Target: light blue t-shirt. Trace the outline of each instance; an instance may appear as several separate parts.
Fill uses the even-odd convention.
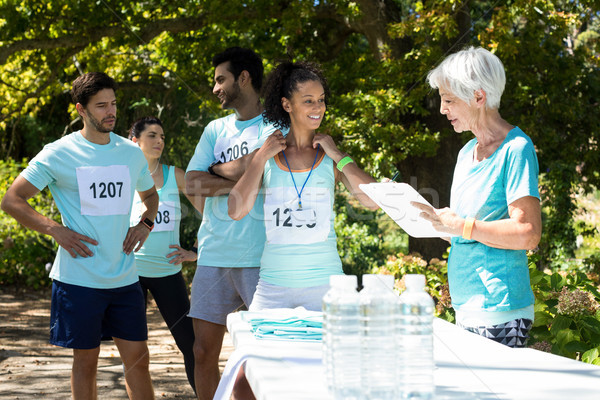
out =
[[[265,228],[267,237],[261,262],[260,275],[261,280],[274,285],[296,288],[311,287],[328,284],[330,275],[343,274],[341,261],[338,253],[334,225],[335,214],[333,210],[335,179],[333,161],[320,150],[320,155],[313,170],[292,170],[293,178],[288,168],[277,156],[267,161],[263,178]],[[302,207],[300,208],[297,189],[301,194]]]
[[[265,240],[265,233],[263,224],[262,195],[258,195],[254,207],[246,217],[239,221],[232,220],[228,214],[228,193],[224,195],[206,198],[202,222],[198,232],[198,265],[218,267],[258,267]],[[205,128],[186,171],[208,171],[208,167],[216,161],[227,162],[237,159],[250,153],[261,146],[269,135],[275,131],[275,127],[264,123],[262,114],[252,119],[244,121],[237,120],[235,113],[212,121]]]
[[[111,132],[109,144],[101,145],[90,142],[78,131],[45,146],[41,152],[34,158],[20,175],[40,190],[48,185],[61,215],[63,224],[72,230],[98,241],[98,246],[83,242],[95,255],[88,257],[73,257],[60,245],[49,277],[64,283],[93,288],[116,288],[135,283],[138,279],[133,252],[127,256],[123,251],[123,243],[129,228],[129,221],[134,192],[150,190],[154,185],[145,157],[139,147],[132,142]]]
[[[180,195],[175,174],[175,167],[163,165],[163,173],[164,179],[163,186],[157,190],[159,197],[159,207],[154,227],[140,250],[135,253],[136,264],[139,276],[146,277],[164,277],[178,273],[181,269],[181,264],[170,264],[166,256],[176,250],[169,245],[180,245],[179,238],[181,215]],[[137,192],[134,197],[133,207],[131,215],[130,226],[138,225],[144,207]]]
[[[459,153],[452,183],[450,208],[462,218],[472,217],[481,221],[495,221],[509,218],[508,206],[513,202],[528,195],[539,199],[538,178],[539,168],[533,142],[520,128],[516,127],[509,132],[501,145],[490,157],[480,162],[474,162],[474,151],[476,139],[469,141]],[[533,304],[534,298],[530,284],[526,250],[509,250],[493,248],[473,240],[466,240],[460,237],[453,237],[448,263],[448,278],[453,307],[462,311],[507,311],[521,309]]]

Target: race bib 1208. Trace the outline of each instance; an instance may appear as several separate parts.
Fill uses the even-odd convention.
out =
[[[175,202],[170,201],[159,202],[159,206],[156,218],[155,219],[155,224],[153,232],[166,231],[173,231],[175,226],[175,220],[176,216],[175,211]]]
[[[129,214],[131,206],[131,181],[128,165],[111,165],[113,166],[81,167],[76,168],[76,172],[82,215],[102,216],[115,215],[124,215]]]

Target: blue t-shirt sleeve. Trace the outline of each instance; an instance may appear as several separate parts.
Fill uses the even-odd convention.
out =
[[[206,127],[197,145],[193,156],[190,161],[186,170],[186,173],[192,171],[208,171],[208,167],[215,161],[214,150],[216,139],[214,134],[213,121]]]
[[[55,182],[56,178],[54,173],[50,167],[51,163],[51,156],[52,152],[50,147],[48,145],[43,148],[41,152],[32,159],[27,167],[19,174],[41,191],[47,186]]]
[[[139,175],[136,185],[136,190],[140,192],[142,192],[150,189],[154,186],[154,182],[151,175],[146,162],[141,172]]]
[[[257,147],[261,147],[269,136],[279,130],[285,137],[289,131],[289,128],[277,128],[272,124],[262,121],[259,127],[259,136],[257,144]]]
[[[539,165],[533,144],[529,141],[523,139],[516,140],[511,144],[511,148],[507,155],[506,172],[506,193],[507,205],[523,197],[532,196],[540,199],[538,184]]]

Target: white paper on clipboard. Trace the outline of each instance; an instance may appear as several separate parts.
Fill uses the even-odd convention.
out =
[[[421,211],[409,203],[413,201],[431,206],[432,205],[424,198],[411,186],[405,183],[389,182],[376,183],[364,184],[359,185],[360,189],[374,201],[408,234],[413,237],[420,238],[445,237],[455,236],[444,232],[440,232],[435,229],[430,222],[420,217]]]

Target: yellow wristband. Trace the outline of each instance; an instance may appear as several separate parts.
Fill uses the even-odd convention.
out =
[[[462,237],[463,239],[470,240],[472,236],[472,233],[475,221],[475,218],[471,217],[465,219],[465,224],[464,222]]]
[[[336,166],[339,171],[342,172],[343,167],[348,164],[354,162],[351,157],[348,156],[344,156],[337,164],[337,166]]]

